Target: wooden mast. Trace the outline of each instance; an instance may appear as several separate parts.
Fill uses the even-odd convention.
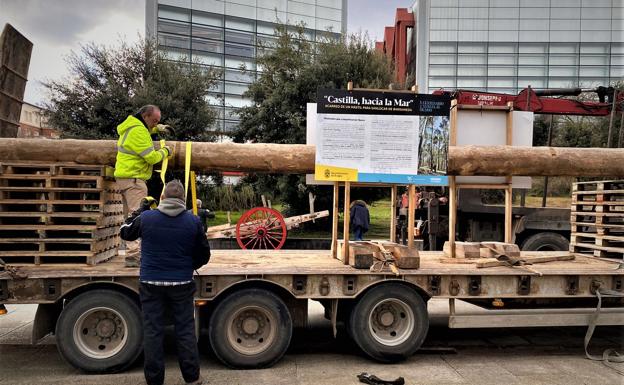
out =
[[[449,175],[532,176],[573,176],[624,177],[624,149],[502,146],[470,146],[449,146]],[[199,171],[230,171],[284,173],[314,173],[315,146],[295,144],[247,144],[194,142],[192,148],[192,169]],[[0,161],[23,161],[74,162],[85,164],[114,165],[116,153],[115,147],[116,141],[110,140],[79,140],[73,139],[61,140],[0,138]],[[185,142],[167,142],[174,150],[174,156],[170,164],[171,168],[183,169],[185,154]]]

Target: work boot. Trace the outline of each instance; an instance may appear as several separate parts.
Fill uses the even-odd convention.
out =
[[[185,383],[188,385],[202,385],[203,383],[203,378],[200,376],[198,379],[192,382]]]
[[[127,258],[129,257],[125,258],[125,267],[128,268],[137,268],[140,266],[139,261],[138,259],[134,258]]]

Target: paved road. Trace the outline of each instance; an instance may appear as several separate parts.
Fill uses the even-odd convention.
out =
[[[407,384],[601,384],[624,385],[624,364],[613,364],[616,369],[585,359],[582,347],[585,328],[487,329],[453,330],[444,326],[446,303],[433,301],[429,302],[432,321],[429,335],[422,350],[404,363],[389,365],[379,364],[366,359],[342,332],[336,340],[332,338],[330,325],[323,317],[319,305],[311,303],[311,328],[295,332],[289,353],[274,367],[269,369],[244,371],[225,368],[212,356],[205,340],[201,339],[202,371],[211,384],[248,384],[287,385],[359,384],[356,374],[366,371],[389,380],[403,375]],[[36,346],[28,345],[35,307],[30,305],[8,306],[10,314],[0,318],[0,384],[85,384],[110,385],[141,384],[143,379],[140,363],[121,375],[85,375],[64,363],[56,350],[53,337]],[[597,330],[592,345],[595,353],[611,346],[624,351],[624,329],[614,327],[602,327]],[[177,365],[171,338],[168,339],[166,384],[183,384]]]

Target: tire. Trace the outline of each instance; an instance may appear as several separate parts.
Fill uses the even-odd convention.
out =
[[[560,234],[551,232],[542,232],[540,233],[534,234],[527,238],[522,244],[522,250],[527,251],[569,251],[569,240]]]
[[[211,346],[217,358],[226,365],[233,368],[245,369],[270,367],[282,358],[287,350],[291,340],[293,329],[290,313],[285,303],[277,296],[270,291],[259,289],[244,289],[233,293],[224,298],[214,310],[208,328],[208,333]]]
[[[89,373],[114,373],[122,371],[134,363],[141,353],[143,340],[141,312],[138,305],[128,296],[113,290],[94,290],[79,295],[68,303],[61,313],[56,326],[56,338],[58,350],[65,361],[74,367]]]
[[[388,283],[374,287],[359,300],[351,312],[349,319],[350,334],[362,351],[375,360],[386,363],[401,361],[412,355],[422,344],[427,334],[429,324],[426,303],[416,291],[404,285],[396,283]]]

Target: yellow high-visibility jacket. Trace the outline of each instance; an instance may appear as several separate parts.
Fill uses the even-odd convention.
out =
[[[147,180],[152,176],[152,165],[161,162],[168,155],[166,150],[163,149],[155,150],[148,128],[138,119],[130,114],[126,120],[117,126],[117,131],[119,135],[114,176],[117,178],[135,178]]]

